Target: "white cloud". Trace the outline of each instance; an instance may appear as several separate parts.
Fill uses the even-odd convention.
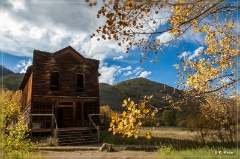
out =
[[[25,73],[29,65],[30,67],[32,64],[32,59],[27,60],[29,61],[22,60],[18,62],[20,63],[16,64],[17,65],[13,68],[16,69],[20,69],[19,73],[20,72],[21,73]]]
[[[99,69],[99,73],[102,75],[99,78],[99,82],[102,83],[114,84],[117,77],[124,76],[124,77],[129,76],[129,79],[130,78],[143,77],[145,78],[149,76],[152,72],[148,71],[143,71],[143,68],[139,67],[135,68],[132,72],[132,68],[131,66],[123,67],[114,65],[110,66],[107,66],[107,63],[103,63],[101,67]],[[133,76],[130,77],[130,75],[131,75]]]
[[[227,77],[224,77],[220,79],[218,83],[218,84],[222,85],[223,84],[228,83],[232,80],[231,79]]]
[[[100,78],[99,76],[99,81],[100,83],[104,83],[113,84],[115,79],[115,75],[117,71],[120,67],[121,66],[112,66],[108,67],[106,66],[102,66],[99,70],[99,71],[101,74]]]
[[[125,54],[122,50],[122,48],[118,46],[116,41],[102,41],[104,40],[97,41],[97,38],[90,38],[90,35],[96,31],[97,27],[105,23],[105,19],[101,18],[97,19],[96,16],[98,9],[102,6],[89,7],[87,3],[61,1],[64,3],[56,3],[52,2],[44,3],[39,3],[35,0],[34,3],[21,3],[24,1],[19,1],[19,4],[14,2],[10,3],[3,3],[3,9],[0,13],[3,20],[1,27],[1,32],[4,45],[3,46],[3,51],[15,55],[32,57],[32,53],[34,49],[51,52],[54,52],[70,45],[86,57],[91,58],[97,54],[105,54],[105,56],[101,56],[101,61],[108,57],[122,56],[120,54]],[[17,8],[16,12],[13,8]]]
[[[174,35],[173,37],[172,34],[169,32],[164,32],[164,33],[156,37],[158,39],[160,39],[160,43],[163,44],[167,43],[174,39]]]
[[[96,18],[97,11],[101,8],[101,5],[93,7],[89,7],[87,3],[83,2],[70,2],[66,0],[60,3],[50,2],[38,2],[33,0],[32,2],[22,3],[25,1],[19,1],[19,3],[14,2],[8,3],[3,3],[2,9],[0,13],[2,21],[0,31],[3,44],[1,48],[3,52],[18,56],[32,57],[33,53],[33,50],[40,50],[50,52],[54,52],[70,45],[86,58],[92,58],[100,61],[99,72],[103,75],[98,79],[102,82],[113,84],[116,76],[131,70],[131,66],[129,67],[123,68],[119,66],[108,66],[103,64],[105,59],[110,58],[117,60],[118,59],[123,59],[126,55],[116,41],[102,40],[98,41],[96,37],[90,38],[91,34],[95,32],[97,28],[105,23],[106,19],[104,18]],[[14,67],[22,72],[26,70],[29,61],[22,61]]]
[[[190,29],[188,29],[186,33],[182,34],[182,36],[177,39],[179,40],[188,41],[192,43],[197,44],[204,42],[205,37],[204,34],[205,34],[204,32],[196,33],[194,31],[191,27]]]
[[[180,59],[185,58],[192,53],[188,51],[187,52],[185,51],[180,55],[178,56]]]
[[[14,11],[23,10],[25,9],[24,1],[9,1],[9,2],[13,7],[13,9]]]
[[[117,75],[122,73],[123,71],[127,71],[132,69],[132,67],[130,66],[128,66],[124,68],[120,68],[117,72]]]
[[[138,67],[134,69],[133,72],[137,77],[141,72],[143,69],[144,68]]]
[[[186,52],[186,51],[182,53],[182,54],[178,56],[181,60],[181,58],[186,58],[190,59],[190,60],[195,58],[196,57],[200,55],[201,52],[202,54],[204,47],[200,46],[202,47],[200,47],[193,51],[195,52],[192,53],[189,51]]]
[[[120,60],[124,58],[123,56],[119,56],[117,57],[113,57],[113,60]]]
[[[146,78],[148,76],[153,72],[150,71],[145,71],[141,72],[142,73],[138,76],[141,77]]]
[[[128,76],[132,74],[132,73],[133,72],[130,71],[126,72],[122,75],[127,76]]]
[[[189,56],[189,58],[190,60],[200,55],[201,52],[202,54],[204,47],[200,47],[196,49],[193,54]]]
[[[29,33],[29,37],[35,39],[40,39],[45,36],[46,36],[47,30],[43,28],[40,28],[34,27],[30,29]]]
[[[2,3],[2,9],[0,13],[2,21],[0,33],[2,38],[2,43],[1,47],[2,51],[14,55],[21,56],[32,57],[34,49],[50,52],[54,52],[70,45],[85,57],[92,58],[100,60],[100,64],[99,71],[102,75],[99,77],[99,81],[113,84],[117,76],[130,76],[128,75],[146,77],[152,73],[140,67],[138,67],[132,70],[132,66],[123,67],[114,65],[110,66],[104,63],[104,59],[112,59],[127,63],[128,61],[123,58],[127,56],[122,47],[118,46],[117,42],[113,40],[102,40],[98,41],[96,37],[90,38],[91,34],[96,32],[97,28],[106,22],[106,18],[96,18],[97,11],[101,8],[101,4],[94,7],[89,7],[87,3],[62,0],[61,3],[57,2],[38,2],[37,0],[33,0],[28,2],[21,0],[16,2],[10,1],[10,3]],[[158,14],[153,13],[151,16],[158,19],[155,24],[151,23],[144,23],[143,30],[149,26],[156,30],[161,25],[166,24],[167,20],[165,17],[169,17],[170,13],[164,9],[160,9]],[[23,61],[16,65],[23,73],[31,62],[27,61]],[[136,41],[142,38],[148,38],[148,35],[141,35],[136,37]],[[170,37],[167,33],[159,37],[166,39]],[[139,61],[130,61],[129,65],[130,65]]]

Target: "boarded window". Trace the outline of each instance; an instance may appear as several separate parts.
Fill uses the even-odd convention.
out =
[[[59,91],[59,72],[51,72],[51,81],[50,90],[55,91]]]
[[[89,116],[87,115],[92,114],[99,114],[99,107],[98,102],[92,101],[84,101],[84,121],[87,121],[84,126],[90,126],[89,123]],[[91,118],[93,121],[95,125],[99,125],[99,116],[93,115],[95,116],[91,116]],[[91,121],[91,126],[93,126],[92,123]]]
[[[76,85],[77,89],[77,92],[84,92],[84,75],[82,74],[77,74],[77,87]]]
[[[40,115],[33,115],[32,118],[32,124],[33,128],[37,129],[38,128],[51,128],[52,116],[46,115],[43,114],[52,114],[52,101],[34,101],[33,104],[32,110],[32,114],[42,114]]]

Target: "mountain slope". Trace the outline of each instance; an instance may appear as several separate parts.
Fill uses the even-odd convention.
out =
[[[15,73],[5,67],[1,65],[0,66],[0,77],[11,74]]]
[[[24,76],[24,73],[11,73],[13,74],[9,74],[1,77],[0,79],[1,87],[2,89],[6,89],[15,91],[18,90],[19,87],[21,83]]]
[[[133,79],[127,80],[111,86],[105,83],[100,83],[100,105],[109,105],[112,109],[117,110],[122,110],[122,106],[121,105],[124,99],[132,98],[135,102],[137,102],[142,99],[143,99],[145,95],[153,95],[153,97],[151,100],[151,104],[155,106],[160,108],[161,107],[167,106],[169,105],[168,101],[163,100],[163,96],[167,94],[171,94],[173,96],[173,100],[176,101],[182,98],[180,97],[181,91],[177,90],[176,89],[174,94],[173,95],[174,89],[172,87],[159,83],[143,78],[137,78]]]

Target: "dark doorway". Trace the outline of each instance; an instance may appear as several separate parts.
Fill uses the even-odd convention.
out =
[[[60,128],[73,127],[73,107],[58,107],[58,127]]]

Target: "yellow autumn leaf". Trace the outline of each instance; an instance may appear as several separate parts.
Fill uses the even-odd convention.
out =
[[[225,28],[232,29],[233,26],[232,23],[228,23],[225,25],[227,27]]]
[[[155,113],[153,112],[152,111],[151,116],[155,116]]]
[[[179,65],[177,64],[172,65],[176,67],[176,69],[179,69]]]
[[[146,137],[149,141],[151,139],[151,135],[147,135]]]
[[[139,110],[137,110],[137,114],[140,114],[142,112]]]
[[[137,139],[138,137],[138,135],[136,133],[134,136],[134,139]]]

